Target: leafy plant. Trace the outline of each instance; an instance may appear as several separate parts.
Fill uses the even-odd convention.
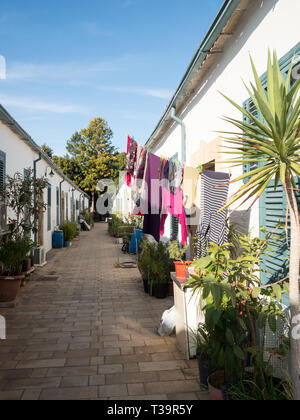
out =
[[[192,339],[194,344],[196,348],[197,355],[203,355],[210,356],[212,352],[210,345],[211,344],[210,333],[206,325],[204,324],[199,324],[198,329],[195,331],[191,331]]]
[[[2,265],[1,270],[2,275],[7,276],[16,276],[22,274],[22,263],[28,256],[30,252],[36,248],[36,246],[32,240],[28,236],[23,237],[23,238],[19,236],[14,238],[10,235],[6,235],[1,245],[0,252],[0,260]]]
[[[187,245],[186,245],[183,247],[181,247],[178,241],[171,241],[169,245],[169,252],[170,258],[179,261],[183,261],[183,259],[186,253],[187,249]]]
[[[170,278],[170,261],[168,251],[168,246],[161,242],[157,244],[149,242],[144,238],[141,245],[142,251],[139,258],[142,272],[148,280],[150,285],[150,289],[152,290],[153,285],[161,283],[167,283]]]
[[[207,257],[195,261],[190,272],[192,279],[187,282],[187,286],[193,286],[193,293],[200,293],[202,306],[206,313],[205,323],[210,339],[210,346],[213,350],[212,355],[212,361],[215,369],[224,369],[227,382],[237,381],[243,377],[248,359],[254,368],[253,382],[257,383],[258,379],[264,381],[265,374],[272,376],[273,372],[271,364],[265,361],[263,352],[267,349],[260,349],[256,339],[258,328],[263,329],[267,324],[275,334],[277,328],[277,319],[281,318],[286,324],[286,318],[279,304],[282,294],[287,292],[288,283],[277,284],[264,286],[260,284],[259,274],[261,270],[258,267],[265,252],[273,252],[268,243],[277,239],[276,232],[266,233],[264,239],[255,238],[251,240],[250,235],[240,236],[241,256],[231,260],[231,250],[232,244],[217,245],[211,243]],[[270,354],[280,358],[285,356],[289,348],[289,340],[283,338],[277,349],[269,349]]]
[[[238,382],[230,385],[226,391],[227,400],[262,401],[284,401],[293,399],[292,388],[291,384],[286,381],[276,381],[271,377],[266,378],[264,386],[254,383],[250,376],[247,377],[242,379]]]
[[[60,230],[62,230],[64,235],[64,240],[65,242],[69,242],[72,241],[77,234],[77,225],[73,223],[69,222],[66,222],[60,225]]]
[[[244,109],[225,95],[226,99],[246,117],[249,123],[231,118],[224,119],[237,128],[238,132],[222,133],[236,136],[227,138],[231,151],[226,152],[235,155],[232,159],[225,162],[237,165],[243,165],[249,163],[257,163],[258,167],[243,175],[236,178],[231,182],[237,182],[250,178],[233,196],[228,202],[226,208],[238,200],[242,204],[250,199],[254,199],[250,207],[260,198],[274,178],[276,191],[281,180],[286,195],[288,208],[290,215],[291,236],[290,245],[290,303],[292,320],[299,316],[299,279],[300,257],[300,232],[299,211],[297,203],[295,178],[300,176],[300,100],[298,96],[300,87],[300,78],[291,88],[291,74],[293,66],[293,59],[286,80],[281,73],[276,53],[273,54],[273,62],[269,51],[267,71],[267,92],[263,87],[252,59],[251,63],[256,85],[251,84],[251,89],[245,86],[255,106],[262,117],[263,122],[253,114]],[[300,400],[300,341],[293,338],[291,342],[291,351],[292,377],[294,396],[295,400]]]
[[[13,216],[8,218],[9,225],[13,226],[13,230],[10,230],[10,233],[15,239],[24,237],[32,232],[37,232],[37,228],[35,222],[39,217],[41,212],[46,211],[46,203],[41,200],[44,190],[48,184],[46,177],[34,178],[32,169],[29,168],[26,172],[27,176],[24,177],[18,172],[11,176],[7,175],[4,187],[0,192],[1,199],[13,213]]]

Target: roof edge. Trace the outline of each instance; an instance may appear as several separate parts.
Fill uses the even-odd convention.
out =
[[[195,74],[202,65],[219,36],[233,14],[241,2],[243,0],[225,0],[218,13],[205,36],[204,37],[191,62],[188,67],[177,89],[164,113],[147,142],[146,143],[147,146],[151,146],[153,140],[165,122],[172,108],[176,107],[180,94],[182,94],[192,80]]]
[[[52,160],[35,142],[32,138],[18,123],[8,112],[0,103],[0,119],[5,120],[7,126],[11,128],[20,136],[22,140],[28,143],[33,150],[40,154],[43,159],[47,161],[52,168],[66,181],[72,185],[77,191],[89,198],[88,194],[83,191],[72,181],[66,176],[63,172]]]

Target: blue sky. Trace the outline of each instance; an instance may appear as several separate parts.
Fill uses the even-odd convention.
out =
[[[114,133],[113,144],[125,152],[127,131],[142,144],[148,139],[177,87],[192,57],[222,4],[223,0],[66,0],[39,1],[33,0],[1,0],[0,19],[0,54],[6,58],[7,74],[6,80],[0,80],[0,102],[32,137],[39,144],[46,143],[52,147],[56,154],[64,154],[66,142],[74,132],[87,126],[92,117],[101,116],[107,120]]]

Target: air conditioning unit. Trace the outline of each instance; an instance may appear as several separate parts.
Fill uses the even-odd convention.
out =
[[[43,266],[47,263],[46,259],[46,255],[44,247],[38,247],[34,252],[34,265],[41,266]]]
[[[0,204],[0,232],[6,231],[7,229],[7,206],[4,204]]]

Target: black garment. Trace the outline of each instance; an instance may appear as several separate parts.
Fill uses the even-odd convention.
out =
[[[159,175],[160,158],[157,156],[150,153],[148,157],[148,162],[146,175],[145,180],[148,186],[148,202],[145,208],[145,213],[144,220],[144,225],[143,230],[144,234],[151,234],[158,243],[160,239],[160,218],[162,197],[160,184],[158,179]],[[152,183],[151,181],[155,181],[156,179],[156,183]]]

